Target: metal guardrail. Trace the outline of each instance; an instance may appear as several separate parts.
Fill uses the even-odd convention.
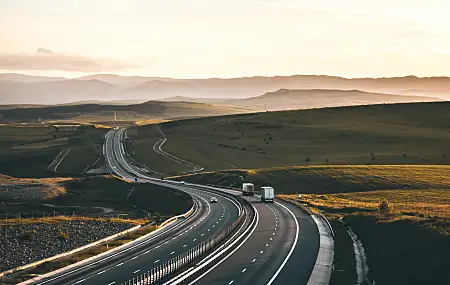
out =
[[[205,241],[193,248],[163,263],[155,268],[149,270],[141,275],[122,283],[122,285],[133,285],[137,284],[142,285],[149,285],[162,284],[167,281],[176,274],[180,273],[182,270],[186,269],[190,266],[195,266],[196,262],[200,261],[201,258],[204,257],[223,242],[237,230],[245,221],[245,217],[248,215],[253,216],[254,214],[252,208],[247,206],[242,209],[241,214],[235,222],[225,229],[221,230]]]

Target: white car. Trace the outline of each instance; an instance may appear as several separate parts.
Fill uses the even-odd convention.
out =
[[[213,203],[217,203],[218,201],[216,197],[211,197],[211,201],[209,202]]]
[[[180,184],[184,184],[183,185],[187,183],[183,182],[185,181],[181,181]]]

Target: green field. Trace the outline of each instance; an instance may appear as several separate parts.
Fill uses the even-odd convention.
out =
[[[57,168],[57,173],[71,175],[80,175],[85,169],[96,161],[100,154],[103,138],[108,129],[100,128],[96,128],[92,126],[83,126],[78,130],[70,132],[59,132],[50,125],[38,124],[33,125],[4,125],[0,126],[0,173],[20,177],[46,177],[55,175],[50,171],[46,170],[61,151],[71,148],[67,155]]]
[[[362,106],[260,113],[206,118],[169,122],[161,124],[169,140],[163,148],[169,152],[211,170],[241,168],[257,168],[295,165],[352,164],[446,164],[450,163],[450,102],[440,102],[438,103],[420,103]],[[145,158],[145,152],[151,149],[136,149],[136,157],[142,157],[141,162],[151,167],[153,162]],[[139,132],[136,139],[145,145],[146,132]],[[154,138],[149,138],[148,145],[153,144]]]

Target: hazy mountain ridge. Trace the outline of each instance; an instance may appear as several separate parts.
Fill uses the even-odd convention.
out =
[[[422,90],[422,94],[414,93],[405,95],[417,95],[428,96],[428,92],[434,97],[450,99],[450,77],[429,77],[421,78],[412,76],[387,78],[359,78],[351,79],[339,77],[316,75],[303,75],[264,77],[260,76],[224,79],[219,78],[201,79],[178,79],[159,77],[142,77],[136,76],[128,77],[110,74],[102,74],[86,76],[74,79],[68,79],[57,77],[42,77],[7,73],[9,74],[0,74],[0,104],[57,104],[88,100],[99,100],[106,101],[130,99],[152,100],[178,96],[186,97],[218,99],[235,99],[253,97],[283,89],[297,89],[358,90],[376,93],[405,94],[405,90]]]

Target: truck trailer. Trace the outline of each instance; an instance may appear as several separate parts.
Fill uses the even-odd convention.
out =
[[[251,183],[243,183],[242,190],[242,194],[245,196],[253,196],[254,194],[254,185]]]
[[[271,187],[265,186],[267,187],[261,187],[261,201],[264,202],[273,202],[274,200],[274,189]]]

